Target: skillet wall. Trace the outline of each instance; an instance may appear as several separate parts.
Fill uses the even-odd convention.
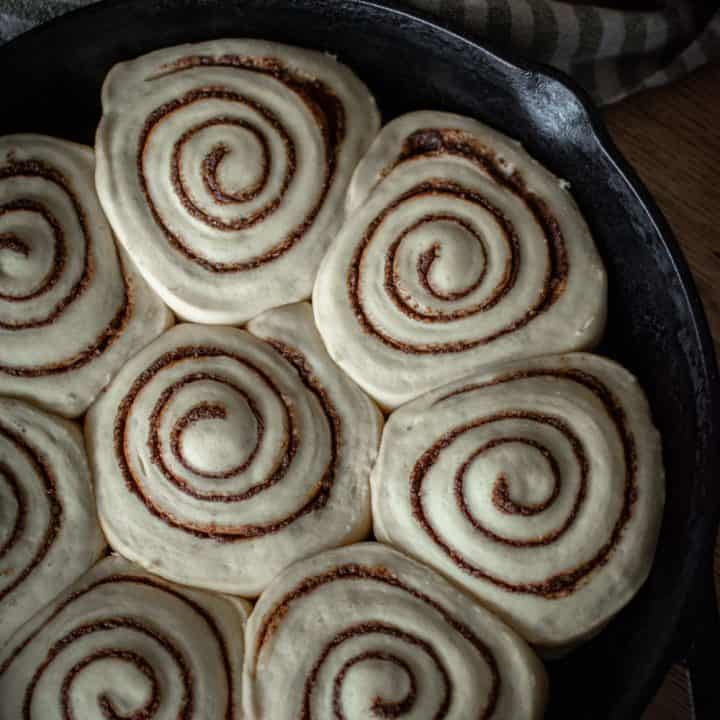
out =
[[[551,662],[552,698],[549,717],[636,718],[669,664],[674,631],[695,578],[700,547],[708,544],[711,521],[697,517],[699,511],[714,507],[715,494],[706,495],[709,471],[712,387],[707,384],[712,361],[703,318],[693,317],[694,289],[688,297],[674,259],[662,240],[663,221],[657,226],[598,138],[583,103],[558,80],[507,63],[464,40],[428,25],[369,4],[328,0],[235,2],[231,8],[220,0],[117,0],[86,10],[39,29],[0,50],[3,91],[0,107],[0,132],[42,132],[91,144],[100,112],[99,90],[105,73],[115,62],[170,44],[226,36],[255,36],[328,50],[355,69],[376,95],[385,120],[407,110],[433,108],[473,115],[515,137],[552,170],[571,182],[574,194],[591,227],[610,273],[609,329],[602,350],[636,372],[649,395],[656,421],[664,435],[668,485],[667,508],[658,556],[650,581],[629,608],[599,637],[564,661]]]

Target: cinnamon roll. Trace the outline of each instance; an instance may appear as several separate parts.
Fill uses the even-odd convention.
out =
[[[633,597],[648,575],[654,555],[664,503],[664,477],[659,434],[653,426],[646,397],[632,374],[610,360],[579,353],[523,361],[471,376],[426,395],[395,412],[388,422],[371,480],[375,536],[426,562],[480,599],[532,643],[561,651],[593,635]]]
[[[3,699],[0,717],[45,720],[49,718],[182,718],[188,720],[241,720],[241,671],[244,648],[243,635],[248,606],[243,601],[176,586],[153,576],[116,555],[101,561],[13,636],[9,644],[0,653],[0,695]]]
[[[94,159],[91,148],[40,135],[13,135],[0,137],[0,394],[25,398],[66,417],[80,416],[125,361],[170,324],[171,314],[142,280],[127,257],[118,255],[113,238],[93,188]]]
[[[376,455],[381,421],[377,407],[329,360],[313,324],[310,306],[301,304],[266,312],[249,325],[252,334],[234,328],[184,325],[171,329],[129,362],[89,413],[86,425],[89,450],[96,479],[100,519],[112,547],[158,575],[178,582],[246,596],[257,595],[277,573],[293,561],[319,551],[363,538],[370,529],[369,473]]]
[[[366,543],[321,554],[293,565],[275,580],[263,593],[248,620],[243,685],[243,701],[247,720],[298,718],[305,720],[355,717],[452,719],[461,718],[526,720],[543,717],[547,681],[542,665],[527,645],[497,618],[427,568],[378,543]]]
[[[350,70],[326,54],[263,41],[223,39],[161,50],[113,67],[103,87],[103,115],[97,135],[99,197],[117,235],[155,291],[184,319],[207,323],[241,323],[267,309],[309,297],[318,264],[342,220],[344,196],[351,173],[380,126],[374,100],[365,86]]]
[[[81,433],[75,424],[44,412],[22,401],[0,398],[0,648],[13,632],[62,590],[73,582],[97,560],[105,545],[97,517],[89,470]]]
[[[446,113],[418,112],[399,117],[384,128],[356,170],[347,196],[349,216],[319,269],[313,296],[316,321],[332,358],[367,392],[386,407],[395,407],[429,390],[485,366],[510,359],[592,347],[603,332],[606,310],[606,275],[588,229],[565,184],[540,165],[510,139],[476,121]]]

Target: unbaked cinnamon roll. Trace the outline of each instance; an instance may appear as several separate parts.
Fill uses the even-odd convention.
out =
[[[490,613],[428,568],[383,545],[367,543],[323,553],[293,565],[269,585],[258,601],[247,624],[246,657],[243,674],[243,701],[247,720],[298,718],[317,720],[352,717],[509,720],[541,719],[546,695],[546,677],[541,663],[523,640]]]
[[[171,322],[171,314],[144,282],[125,255],[119,253],[94,191],[94,160],[91,148],[40,135],[13,135],[0,137],[0,394],[22,397],[65,416],[80,416],[126,360],[165,329]]]
[[[368,89],[350,70],[326,54],[263,41],[227,39],[163,49],[113,67],[103,87],[103,115],[97,135],[98,170],[97,183],[100,199],[117,235],[155,291],[184,319],[207,323],[241,323],[267,309],[309,297],[318,264],[342,220],[345,191],[353,169],[377,132],[380,119]]]
[[[319,269],[313,297],[316,320],[331,356],[367,392],[386,407],[395,407],[433,388],[491,364],[515,358],[593,347],[603,331],[606,309],[606,275],[588,229],[565,184],[530,157],[517,143],[476,121],[447,113],[419,112],[399,117],[384,128],[356,170],[348,194],[349,216]]]
[[[645,395],[633,376],[614,362],[594,355],[577,353],[518,362],[472,376],[428,394],[398,410],[388,421],[372,479],[374,525],[376,536],[436,568],[506,620],[531,643],[560,651],[593,635],[630,600],[644,582],[652,565],[664,503],[664,477],[659,434],[653,426]]]
[[[178,582],[246,596],[257,595],[288,563],[321,550],[362,539],[370,530],[369,475],[379,443],[381,417],[376,407],[330,360],[313,325],[310,306],[301,303],[267,312],[249,323],[249,332],[227,327],[180,325],[170,330],[130,361],[88,414],[86,425],[88,445],[96,481],[100,520],[113,548],[157,574]]]
[[[0,717],[40,720],[51,718],[140,718],[148,720],[173,717],[188,720],[241,720],[241,672],[244,650],[244,624],[249,606],[241,600],[197,591],[167,583],[116,555],[100,562],[23,627],[0,652]]]
[[[89,470],[81,433],[75,424],[17,400],[0,398],[0,648],[4,645],[12,633],[36,612],[81,575],[98,559],[105,545],[97,517]]]

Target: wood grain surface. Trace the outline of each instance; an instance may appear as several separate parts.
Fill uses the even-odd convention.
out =
[[[653,195],[671,224],[689,262],[705,306],[715,342],[716,352],[720,353],[720,64],[702,70],[670,86],[642,93],[609,108],[605,115],[611,134],[625,157],[630,161]],[[687,720],[691,717],[685,673],[682,667],[675,666],[641,720]],[[720,585],[720,548],[715,549],[716,588]]]

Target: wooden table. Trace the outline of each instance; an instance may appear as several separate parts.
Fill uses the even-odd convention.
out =
[[[701,70],[671,86],[639,94],[610,108],[605,114],[610,131],[620,149],[633,165],[652,193],[671,224],[689,262],[705,306],[715,342],[716,351],[720,357],[720,169],[720,65]],[[674,667],[642,720],[687,720],[690,716],[685,673],[681,667]],[[716,587],[720,582],[720,548],[716,547]]]

